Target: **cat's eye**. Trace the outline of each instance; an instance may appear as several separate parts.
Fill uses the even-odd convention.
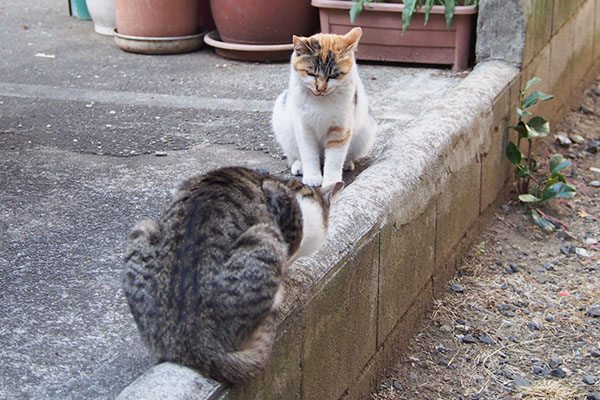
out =
[[[338,78],[340,74],[338,73],[334,73],[330,75],[329,74],[328,79],[336,79]]]
[[[316,75],[314,72],[306,70],[306,72],[305,70],[306,74],[312,77],[315,77]]]

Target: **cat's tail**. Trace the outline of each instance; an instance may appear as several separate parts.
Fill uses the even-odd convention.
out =
[[[242,350],[223,354],[216,363],[217,375],[217,379],[221,380],[225,380],[232,383],[243,383],[255,376],[264,369],[270,356],[275,336],[275,330],[274,315],[270,315],[257,329],[253,334]]]

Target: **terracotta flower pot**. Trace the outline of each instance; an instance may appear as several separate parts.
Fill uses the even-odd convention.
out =
[[[221,39],[225,42],[258,45],[263,44],[267,45],[286,44],[292,42],[292,35],[298,35],[309,36],[318,31],[318,10],[312,7],[309,0],[211,0],[211,7],[213,18]]]
[[[116,26],[115,41],[118,46],[126,51],[145,54],[172,54],[188,52],[198,50],[203,44],[203,33],[199,33],[199,10],[200,0],[115,0],[115,8]]]
[[[143,37],[176,37],[193,35],[198,33],[198,0],[115,0],[115,11],[117,32],[123,35]]]
[[[468,67],[473,43],[477,9],[470,6],[456,6],[450,30],[447,29],[443,6],[434,6],[430,14],[428,24],[424,26],[424,12],[418,10],[413,16],[410,26],[406,32],[402,33],[402,18],[403,4],[378,3],[372,2],[370,7],[365,7],[353,25],[350,21],[349,11],[354,2],[339,0],[312,0],[312,5],[319,8],[321,27],[322,32],[342,34],[347,32],[354,26],[362,26],[363,34],[356,55],[357,59],[367,60],[450,65],[457,71]]]

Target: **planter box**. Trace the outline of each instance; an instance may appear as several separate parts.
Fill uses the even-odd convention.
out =
[[[457,6],[450,30],[447,29],[443,6],[434,6],[430,13],[428,24],[424,26],[424,12],[418,11],[413,15],[410,26],[406,32],[402,35],[402,18],[403,4],[383,3],[371,3],[372,7],[365,7],[353,25],[350,21],[349,11],[353,4],[353,1],[337,0],[312,0],[312,5],[319,8],[322,33],[344,34],[356,25],[362,27],[363,33],[356,55],[358,60],[386,61],[412,63],[451,65],[453,70],[462,70],[468,67],[473,41],[477,9],[470,6]]]

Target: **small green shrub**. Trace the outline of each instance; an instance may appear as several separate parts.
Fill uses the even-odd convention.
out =
[[[541,116],[535,116],[528,110],[540,101],[547,101],[553,99],[552,95],[537,91],[527,96],[528,91],[532,85],[539,82],[540,78],[532,78],[520,94],[520,107],[514,108],[519,116],[517,125],[508,127],[519,133],[517,144],[509,142],[506,149],[506,155],[510,162],[516,166],[516,175],[520,201],[528,204],[534,221],[544,229],[555,229],[551,221],[541,212],[536,211],[536,208],[555,198],[572,198],[576,192],[575,186],[567,181],[561,172],[571,166],[571,162],[567,160],[560,153],[550,156],[548,164],[548,174],[540,178],[538,174],[534,175],[533,171],[538,172],[539,166],[537,160],[532,156],[533,139],[545,137],[549,134],[550,128],[548,120]],[[523,139],[527,139],[527,155],[523,155],[520,150],[520,144]]]
[[[454,16],[455,7],[460,5],[477,7],[480,0],[403,0],[403,4],[405,5],[402,15],[403,25],[403,33],[407,30],[410,24],[412,18],[417,9],[417,8],[424,7],[425,11],[425,20],[424,25],[426,25],[428,21],[430,12],[434,5],[440,5],[445,7],[445,17],[448,30],[449,30]],[[351,0],[355,2],[350,11],[351,24],[353,23],[358,15],[363,11],[364,7],[371,7],[370,3],[373,2],[381,3],[386,1],[384,0]]]

